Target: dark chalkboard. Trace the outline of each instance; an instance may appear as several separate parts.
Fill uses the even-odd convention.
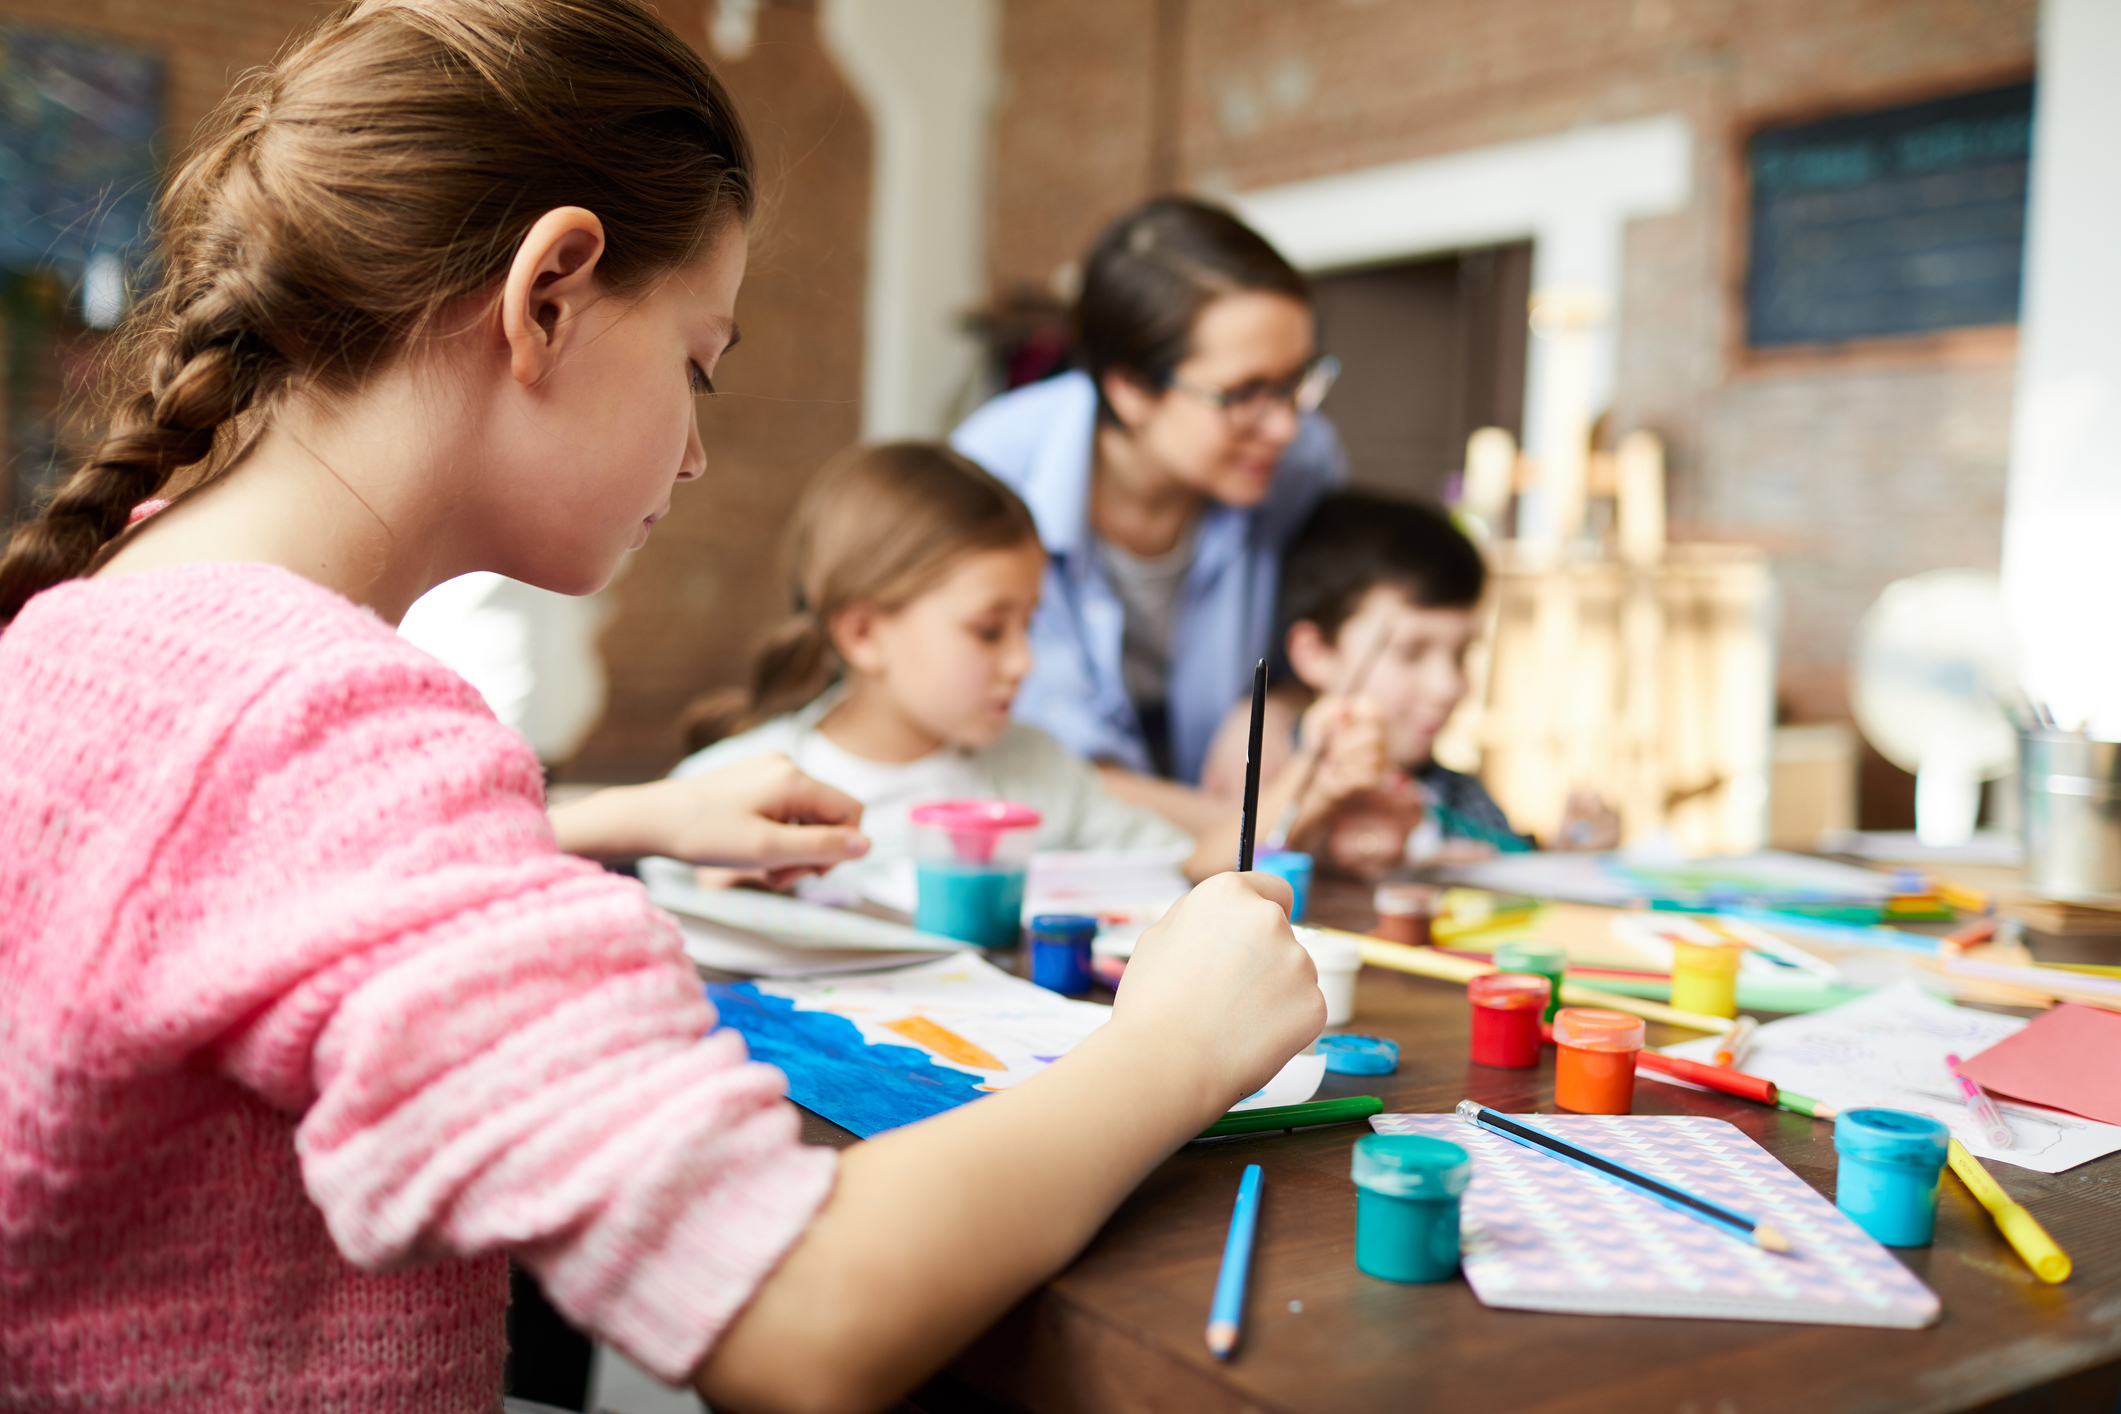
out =
[[[1754,347],[1846,341],[2017,321],[2032,118],[2032,84],[2025,83],[1918,104],[1759,131],[1746,148],[1751,194],[1747,342]]]

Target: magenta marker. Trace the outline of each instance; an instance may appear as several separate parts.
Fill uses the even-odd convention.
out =
[[[1961,1070],[1959,1057],[1955,1054],[1947,1054],[1946,1064],[1961,1086],[1968,1106],[1983,1129],[1990,1146],[2006,1150],[2014,1147],[2014,1135],[1989,1098],[1978,1084]]]

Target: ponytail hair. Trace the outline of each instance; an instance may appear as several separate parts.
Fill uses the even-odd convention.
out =
[[[0,627],[40,590],[93,570],[121,544],[134,506],[151,498],[190,494],[228,472],[284,395],[353,392],[429,330],[442,310],[470,297],[495,295],[526,232],[545,211],[574,204],[599,215],[607,236],[597,275],[606,293],[633,297],[691,259],[728,224],[749,221],[756,199],[751,146],[727,93],[703,60],[638,0],[357,0],[297,37],[272,65],[247,75],[209,120],[157,203],[159,282],[120,331],[108,435],[35,518],[16,529],[0,559]]]
[[[895,613],[940,583],[967,555],[1037,542],[1037,525],[1015,491],[946,445],[911,441],[855,447],[836,458],[819,473],[799,504],[789,533],[788,552],[794,585],[795,613],[772,630],[756,653],[749,687],[711,693],[689,706],[680,722],[690,752],[809,702],[837,680],[843,666],[832,643],[831,622],[847,609],[866,602],[884,613]]]

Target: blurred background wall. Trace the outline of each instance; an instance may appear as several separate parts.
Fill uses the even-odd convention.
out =
[[[622,779],[664,770],[679,752],[675,718],[695,694],[740,679],[747,645],[785,604],[774,547],[787,510],[814,468],[859,434],[939,433],[987,393],[1048,365],[1078,255],[1103,221],[1149,193],[1178,188],[1233,200],[1319,275],[1324,338],[1350,368],[1326,411],[1342,423],[1362,481],[1432,495],[1460,465],[1467,431],[1499,424],[1537,445],[1541,351],[1523,316],[1535,283],[1585,283],[1609,303],[1598,331],[1604,436],[1654,428],[1669,445],[1674,537],[1754,543],[1774,556],[1781,592],[1779,708],[1790,722],[1846,719],[1846,651],[1855,619],[1886,582],[1928,567],[1998,565],[2017,344],[2014,316],[1877,337],[1760,342],[1748,335],[1749,141],[1766,129],[2006,88],[2033,76],[2034,0],[906,0],[662,0],[663,14],[723,71],[757,133],[772,198],[739,309],[745,337],[701,415],[712,465],[608,594],[601,650],[610,685],[604,714],[562,772],[578,779]],[[265,59],[317,6],[292,0],[0,0],[0,22],[114,40],[163,57],[164,161],[241,68]],[[1351,257],[1333,232],[1276,225],[1334,182],[1397,173],[1401,223]],[[1875,759],[1866,768],[1866,812],[1878,824],[1905,814],[1907,781]],[[1604,154],[1572,193],[1549,189],[1528,161],[1566,149]],[[29,444],[12,399],[9,451]]]

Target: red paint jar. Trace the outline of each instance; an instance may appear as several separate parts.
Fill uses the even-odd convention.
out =
[[[1474,1063],[1503,1068],[1536,1068],[1540,1061],[1541,1043],[1540,1025],[1549,1000],[1551,984],[1545,977],[1511,973],[1494,973],[1474,977],[1466,983],[1471,1010],[1471,1058]]]
[[[1644,1046],[1645,1026],[1641,1019],[1613,1011],[1589,1008],[1563,1008],[1553,1021],[1553,1036],[1557,1048],[1555,1103],[1558,1108],[1586,1114],[1623,1115],[1631,1113],[1636,1055]]]

